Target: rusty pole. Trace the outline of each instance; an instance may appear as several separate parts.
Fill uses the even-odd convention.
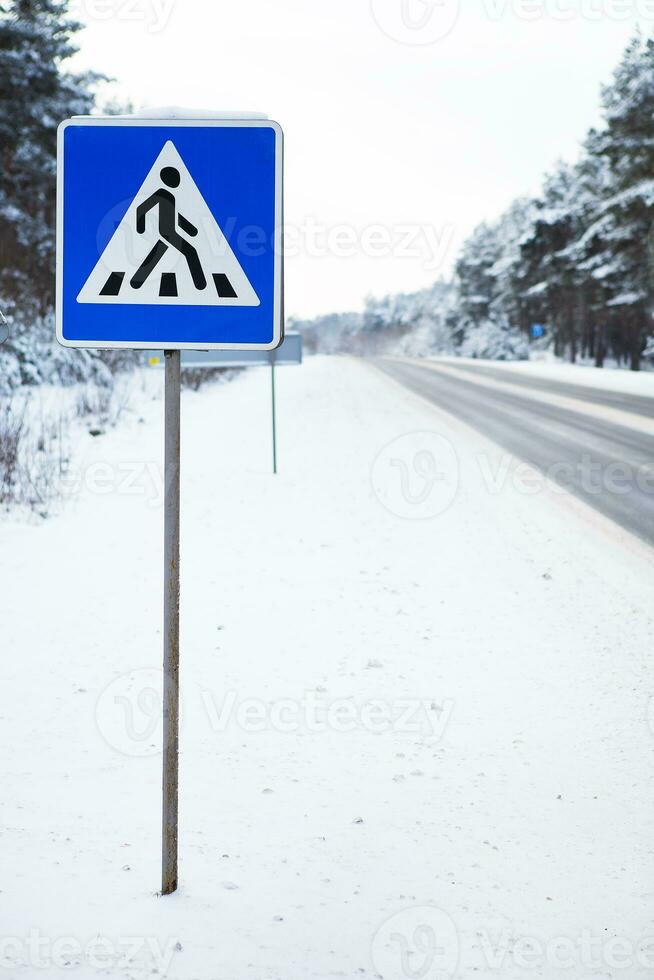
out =
[[[178,878],[178,740],[179,718],[179,618],[180,572],[179,566],[180,538],[180,350],[165,351],[165,413],[164,588],[163,709],[163,774],[162,895],[172,894],[177,888]]]

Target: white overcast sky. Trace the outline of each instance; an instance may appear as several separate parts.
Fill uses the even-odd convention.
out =
[[[73,67],[99,70],[117,79],[111,91],[139,106],[177,105],[197,108],[264,111],[282,124],[286,135],[287,311],[301,316],[361,308],[365,295],[419,289],[450,271],[461,242],[479,221],[497,216],[514,196],[537,192],[543,172],[559,157],[574,159],[587,128],[599,121],[599,85],[608,79],[637,23],[646,33],[654,29],[654,0],[461,0],[279,0],[75,0],[71,10],[86,26]]]

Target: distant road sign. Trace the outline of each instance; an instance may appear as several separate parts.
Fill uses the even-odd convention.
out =
[[[64,346],[226,350],[272,350],[282,339],[282,131],[277,123],[264,119],[77,117],[60,124],[58,138],[57,283],[57,338]]]
[[[182,368],[248,367],[274,364],[280,366],[302,363],[302,337],[299,332],[285,333],[283,343],[275,351],[230,351],[220,350],[198,351],[183,351],[181,359]],[[148,363],[152,366],[163,366],[163,355],[156,351],[150,351],[145,353]]]
[[[545,327],[541,324],[532,324],[531,330],[532,338],[537,339],[543,336],[545,332]]]

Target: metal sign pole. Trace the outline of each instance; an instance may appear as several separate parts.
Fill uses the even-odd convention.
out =
[[[275,383],[275,355],[273,351],[271,358],[271,384],[272,406],[272,436],[273,458],[273,474],[277,474],[277,451],[276,428],[276,406]]]
[[[162,895],[172,894],[177,888],[178,878],[178,740],[179,718],[179,613],[180,579],[179,559],[180,547],[180,385],[181,359],[179,350],[166,350],[165,355],[165,488],[164,511],[164,625],[163,676],[163,776]]]

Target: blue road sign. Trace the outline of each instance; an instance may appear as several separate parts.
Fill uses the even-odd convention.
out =
[[[536,339],[540,338],[544,335],[545,331],[545,327],[541,324],[532,324],[531,330],[532,338]]]
[[[58,138],[57,261],[57,338],[64,346],[101,348],[267,350],[277,348],[283,337],[282,226],[282,131],[277,123],[264,119],[144,119],[137,117],[77,117],[60,124]]]

